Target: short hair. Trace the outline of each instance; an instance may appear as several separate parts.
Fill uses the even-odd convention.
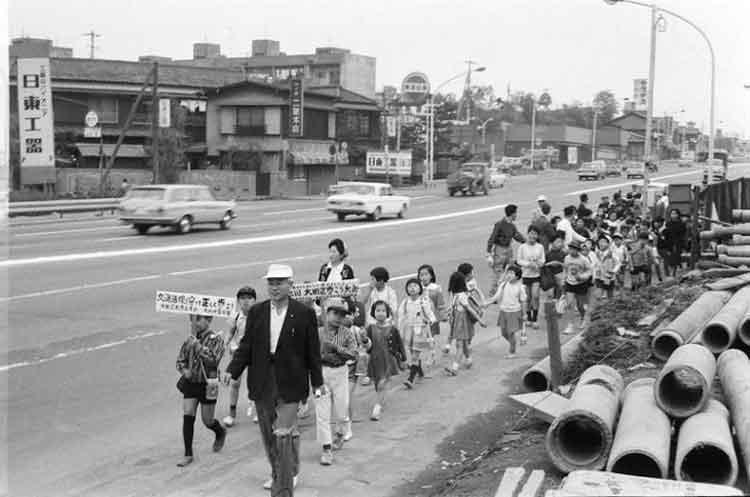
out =
[[[554,225],[555,224],[561,220],[561,217],[559,216],[554,216],[550,221],[550,223]]]
[[[468,291],[465,277],[462,273],[457,271],[452,274],[449,280],[448,288],[449,292],[455,294]]]
[[[436,280],[436,275],[434,269],[431,265],[427,264],[424,264],[418,267],[417,277],[419,277],[419,274],[424,270],[428,271],[430,275],[431,283],[436,283],[437,279]]]
[[[335,238],[328,243],[328,248],[335,247],[342,258],[346,258],[348,256],[348,252],[344,243],[341,239]]]
[[[523,273],[521,268],[518,266],[514,264],[510,266],[509,267],[508,269],[514,273],[517,278],[521,278],[522,274]]]
[[[564,231],[558,230],[555,233],[555,234],[552,241],[553,241],[557,239],[565,240],[566,235]]]
[[[582,193],[579,197],[581,202],[587,202],[589,199],[587,194],[586,193]]]
[[[541,210],[542,214],[547,215],[551,212],[551,207],[548,203],[544,202],[541,206]]]
[[[254,288],[247,286],[243,286],[245,287],[240,288],[237,293],[236,296],[238,299],[244,297],[242,296],[246,296],[252,298],[253,300],[257,300],[257,296],[256,292]]]
[[[530,225],[527,230],[527,233],[535,232],[538,236],[540,234],[540,230],[537,226],[533,225]]]
[[[384,306],[386,310],[387,316],[387,317],[391,317],[392,315],[392,310],[390,306],[387,302],[382,300],[377,300],[372,306],[370,310],[370,314],[373,319],[375,318],[375,310],[376,310],[378,306]]]
[[[457,272],[458,272],[464,275],[465,277],[471,274],[474,268],[472,267],[474,266],[469,263],[461,263],[457,268]]]
[[[409,278],[406,283],[405,285],[405,289],[408,295],[408,289],[409,285],[413,284],[417,284],[419,287],[419,293],[421,296],[424,290],[424,289],[421,283],[418,278]]]
[[[389,273],[387,269],[383,267],[377,267],[371,270],[370,275],[377,281],[381,281],[387,283],[390,278]]]
[[[572,215],[576,212],[576,210],[575,206],[569,206],[565,207],[563,212],[564,214],[564,216],[568,217]]]
[[[508,216],[512,216],[512,215],[517,213],[518,207],[514,204],[507,204],[504,210],[507,217]]]

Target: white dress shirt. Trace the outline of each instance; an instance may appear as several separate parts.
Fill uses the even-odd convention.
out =
[[[333,267],[331,263],[327,263],[330,270],[327,278],[327,282],[343,282],[342,274],[344,263],[342,262]]]
[[[287,314],[288,304],[284,305],[284,307],[279,307],[273,302],[270,303],[270,353],[275,354],[280,334]]]

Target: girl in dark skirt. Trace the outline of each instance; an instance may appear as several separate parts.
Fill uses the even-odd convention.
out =
[[[383,301],[378,301],[373,304],[371,311],[371,316],[376,322],[367,326],[366,331],[369,342],[369,353],[368,374],[374,383],[377,395],[377,399],[372,411],[371,418],[374,422],[379,420],[386,401],[386,397],[391,377],[400,373],[399,364],[406,360],[406,355],[402,339],[397,328],[389,323],[392,311],[389,305]]]

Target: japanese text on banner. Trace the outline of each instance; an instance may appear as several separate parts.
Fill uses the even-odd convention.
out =
[[[188,314],[209,315],[230,318],[236,311],[236,300],[232,298],[194,294],[182,293],[167,291],[157,291],[155,302],[156,312],[166,312]]]

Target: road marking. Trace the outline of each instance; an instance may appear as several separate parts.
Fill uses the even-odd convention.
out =
[[[325,207],[315,207],[317,208],[298,209],[284,210],[278,211],[264,212],[262,215],[266,216],[275,215],[304,212],[319,211],[325,210]]]
[[[95,242],[98,243],[108,242],[122,240],[138,240],[143,239],[135,235],[131,235],[116,237],[100,239],[88,240],[87,243]]]
[[[122,226],[114,226],[110,227],[102,226],[104,227],[90,228],[84,228],[70,229],[54,231],[38,232],[20,233],[16,234],[11,232],[11,236],[20,238],[21,237],[44,236],[48,236],[60,234],[64,234],[80,232],[103,231],[107,231],[118,230],[122,229]]]
[[[396,227],[450,219],[495,211],[504,208],[505,204],[411,219],[357,225],[348,227],[342,226],[301,232],[246,238],[160,247],[156,247],[80,253],[20,259],[9,259],[0,261],[0,267],[12,267],[97,259],[101,259],[140,255],[218,248],[267,242],[283,241],[325,235]]]
[[[417,200],[421,199],[432,198],[436,196],[434,195],[424,195],[422,196],[412,197],[411,200]]]
[[[20,295],[2,298],[0,298],[0,301],[11,301],[58,294],[91,289],[113,286],[140,281],[150,280],[160,278],[162,275],[149,275],[145,276],[124,279],[92,284],[85,283],[77,286],[43,291]]]
[[[258,261],[250,263],[233,264],[229,265],[208,267],[167,273],[170,276],[179,276],[207,272],[245,267],[249,267],[268,264],[319,258],[322,256],[319,254],[313,254],[315,255],[301,256],[281,259],[277,259],[262,261]]]

